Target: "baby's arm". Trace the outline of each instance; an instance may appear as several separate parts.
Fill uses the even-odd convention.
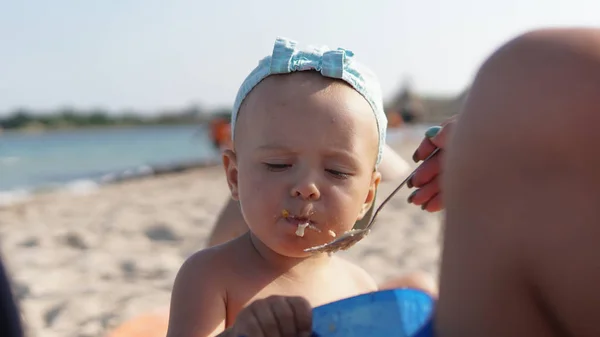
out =
[[[225,290],[219,280],[217,264],[219,260],[215,258],[213,251],[200,251],[187,259],[180,269],[176,277],[172,293],[168,332],[166,337],[204,337],[215,336],[225,330],[226,308],[224,299]]]

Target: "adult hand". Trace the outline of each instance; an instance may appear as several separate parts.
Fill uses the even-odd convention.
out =
[[[437,212],[444,208],[440,188],[441,163],[445,148],[451,132],[458,119],[458,114],[447,120],[439,126],[435,126],[430,128],[426,131],[425,136],[413,155],[413,161],[418,162],[428,157],[437,147],[441,150],[434,156],[421,165],[415,174],[408,183],[408,188],[417,187],[408,198],[408,202],[420,206],[424,210],[431,212]]]

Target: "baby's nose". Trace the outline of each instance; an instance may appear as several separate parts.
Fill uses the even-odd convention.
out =
[[[314,183],[310,183],[308,184],[299,184],[294,187],[291,192],[291,196],[294,197],[299,197],[305,200],[318,200],[320,197],[320,192],[316,185]]]

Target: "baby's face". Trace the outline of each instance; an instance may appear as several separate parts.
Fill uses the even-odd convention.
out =
[[[239,199],[244,217],[253,233],[265,244],[279,254],[296,257],[307,256],[303,249],[333,240],[330,230],[339,235],[350,229],[367,211],[379,182],[379,175],[374,169],[378,146],[378,136],[375,118],[368,102],[357,92],[345,83],[325,78],[315,73],[302,72],[286,75],[270,76],[258,85],[244,101],[235,128],[235,152],[226,153],[225,163],[228,179],[233,196]],[[307,228],[303,237],[296,236],[297,224],[309,220],[320,232]]]

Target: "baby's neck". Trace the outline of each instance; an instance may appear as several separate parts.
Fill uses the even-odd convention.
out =
[[[304,275],[308,272],[328,265],[331,260],[331,257],[325,253],[316,254],[305,257],[290,257],[279,254],[271,249],[251,233],[249,234],[250,243],[259,257],[265,264],[267,266],[274,271],[294,277],[294,275]]]

